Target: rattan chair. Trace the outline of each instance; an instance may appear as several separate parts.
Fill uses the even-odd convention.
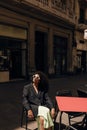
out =
[[[79,97],[87,98],[87,91],[85,93],[85,90],[82,91],[82,89],[77,89],[78,98]],[[87,127],[87,114],[86,112],[83,120],[83,125],[82,123],[83,127]],[[83,86],[86,87],[87,87],[87,86]],[[85,89],[87,90],[87,88]]]

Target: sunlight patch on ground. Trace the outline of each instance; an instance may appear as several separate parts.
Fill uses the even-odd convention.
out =
[[[28,123],[28,128],[31,129],[32,129],[32,130],[37,128],[37,122],[35,121],[31,121],[33,122]],[[25,130],[25,125],[24,125],[21,127],[16,128],[13,130]]]

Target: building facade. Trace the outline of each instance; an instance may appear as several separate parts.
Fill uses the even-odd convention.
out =
[[[34,71],[39,70],[44,72],[49,76],[53,75],[55,76],[66,75],[67,73],[71,73],[75,71],[78,67],[77,59],[79,59],[79,55],[80,51],[85,51],[80,48],[79,50],[80,44],[78,48],[78,39],[81,38],[80,35],[83,36],[83,30],[79,28],[77,17],[78,19],[80,18],[78,9],[79,11],[81,1],[77,0],[78,1],[72,0],[1,0],[0,3],[0,82],[10,81],[11,80],[15,79],[28,78]]]
[[[73,65],[77,67],[76,68],[77,72],[82,73],[83,73],[87,72],[87,38],[84,38],[85,34],[85,30],[87,29],[87,1],[85,0],[81,1],[83,0],[79,0],[76,4],[75,9],[76,7],[75,11],[76,9],[75,16],[76,22],[75,35],[76,47],[74,48],[75,54],[74,52],[74,57],[73,57],[75,62],[72,63],[76,63]]]

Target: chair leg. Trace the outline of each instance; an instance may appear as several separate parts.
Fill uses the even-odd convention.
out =
[[[85,112],[84,120],[83,118],[82,125],[83,127],[87,126],[87,114]]]
[[[71,125],[70,116],[68,114],[69,124],[70,125]]]
[[[26,113],[26,130],[27,130],[27,126],[28,122],[27,111]]]
[[[24,113],[24,110],[22,110],[21,121],[21,128],[23,124]]]
[[[68,114],[69,126],[68,125],[66,130],[69,130],[70,128],[74,130],[78,130],[71,125],[70,116]]]
[[[61,130],[61,129],[62,117],[63,112],[60,112],[59,123],[59,130]]]
[[[22,110],[21,121],[21,127],[23,126],[24,114],[25,116],[25,129],[27,130],[28,119],[27,115],[27,111],[23,108]]]
[[[73,126],[69,126],[70,128],[74,130],[79,130],[73,127]]]

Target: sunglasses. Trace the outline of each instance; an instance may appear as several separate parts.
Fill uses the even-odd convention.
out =
[[[37,74],[36,74],[31,77],[35,78],[40,79],[40,76]]]

